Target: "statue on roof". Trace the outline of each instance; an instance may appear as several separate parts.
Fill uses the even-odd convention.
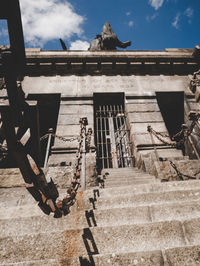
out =
[[[116,50],[116,47],[125,48],[131,45],[131,42],[129,41],[125,42],[121,42],[113,31],[111,25],[110,26],[109,22],[106,22],[103,27],[101,34],[96,35],[96,38],[92,40],[92,41],[88,50],[94,51],[103,50]]]

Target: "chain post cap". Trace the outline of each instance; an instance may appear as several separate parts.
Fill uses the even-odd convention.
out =
[[[88,133],[92,134],[93,131],[92,128],[88,128]]]
[[[149,124],[147,127],[147,131],[150,132],[151,132],[151,126]]]
[[[187,124],[182,124],[181,127],[183,130],[185,129],[189,129],[188,128]]]
[[[81,117],[79,122],[83,124],[85,126],[89,125],[88,124],[88,120],[87,117],[83,117],[82,119]]]
[[[192,120],[193,121],[197,119],[198,117],[198,113],[194,111],[190,111],[188,114],[189,121],[190,120]]]
[[[48,131],[49,134],[52,134],[54,132],[53,128],[49,128]]]

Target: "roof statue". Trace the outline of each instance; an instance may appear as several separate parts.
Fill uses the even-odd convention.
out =
[[[101,34],[96,35],[96,38],[91,41],[90,46],[88,50],[98,51],[99,50],[116,50],[116,47],[125,48],[131,45],[131,41],[123,42],[122,42],[118,39],[116,35],[113,31],[111,25],[108,23],[110,22],[106,22],[103,27]]]
[[[67,47],[64,41],[60,38],[59,40],[63,50],[67,50]]]

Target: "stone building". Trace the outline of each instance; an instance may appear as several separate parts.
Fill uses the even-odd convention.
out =
[[[0,134],[1,138],[0,183],[0,240],[0,265],[140,265],[144,266],[171,265],[200,265],[200,206],[199,123],[200,109],[199,102],[200,94],[199,79],[199,46],[194,49],[166,49],[162,51],[111,50],[89,51],[46,51],[34,48],[25,50],[26,66],[24,76],[16,81],[7,77],[3,56],[0,60],[1,102],[0,107],[3,123]],[[29,177],[23,167],[28,162],[34,165],[35,177],[39,176],[37,169],[28,155],[33,157],[38,167],[42,168],[49,185],[53,179],[59,191],[61,198],[68,193],[67,201],[72,194],[68,189],[75,177],[80,180],[81,185],[76,193],[69,210],[59,219],[55,219],[52,214],[45,215],[31,195],[31,190],[27,183]],[[21,116],[28,123],[31,137],[30,144],[23,130],[19,132],[21,125],[17,119],[18,113],[9,116],[7,112],[15,99],[9,89],[16,86],[22,101]],[[18,133],[18,146],[12,143],[15,139],[15,129]],[[18,151],[25,147],[31,151],[25,154]],[[10,124],[16,114],[16,120],[12,128]],[[38,191],[44,194],[40,183]],[[50,205],[48,196],[44,203]],[[83,126],[87,124],[88,132]]]

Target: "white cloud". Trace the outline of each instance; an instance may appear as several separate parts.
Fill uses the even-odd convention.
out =
[[[164,1],[165,0],[149,0],[149,4],[156,10],[157,10],[163,5]]]
[[[155,20],[155,19],[158,15],[158,13],[155,13],[151,16],[146,16],[146,20],[149,22]]]
[[[185,11],[184,14],[189,18],[191,18],[193,16],[194,10],[192,8],[188,7]]]
[[[131,12],[129,10],[127,13],[126,11],[126,16],[130,16],[131,14]]]
[[[133,27],[134,23],[134,21],[129,21],[128,24],[129,27]]]
[[[1,36],[0,42],[0,46],[3,45],[9,45],[9,37],[8,33],[7,22],[4,20],[0,20],[0,30],[1,28],[0,33],[0,38]]]
[[[188,23],[191,24],[192,23],[192,19],[194,12],[195,11],[191,8],[189,7],[184,11],[184,15],[188,18]]]
[[[177,13],[175,17],[173,23],[172,21],[172,26],[176,28],[177,29],[179,29],[179,27],[180,15],[182,14],[178,13]]]
[[[86,41],[79,40],[75,40],[77,41],[71,43],[70,48],[70,50],[88,50],[90,43]]]
[[[7,37],[8,36],[8,32],[7,28],[2,28],[0,32],[0,36]]]
[[[83,31],[81,26],[84,21],[84,17],[77,14],[74,10],[72,5],[68,1],[54,0],[42,0],[38,1],[34,0],[20,0],[21,11],[22,13],[22,18],[25,41],[34,46],[42,46],[49,40],[62,38],[63,39],[68,39],[74,35],[82,36]]]

